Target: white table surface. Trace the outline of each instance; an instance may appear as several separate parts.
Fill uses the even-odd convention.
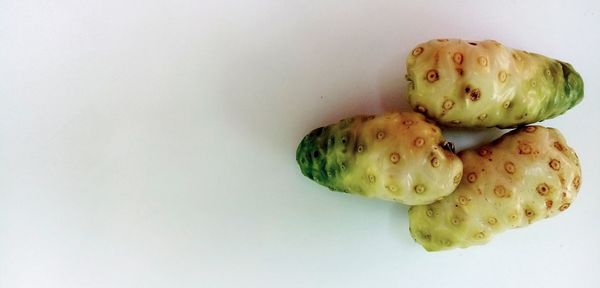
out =
[[[78,1],[0,0],[0,287],[528,287],[600,287],[600,142],[600,4],[596,1],[443,1],[270,1],[117,0]],[[488,245],[429,254],[409,237],[406,206],[328,191],[302,176],[295,161],[295,146],[308,130],[354,114],[405,110],[405,56],[417,43],[438,37],[455,37],[473,40],[495,39],[509,46],[547,55],[572,63],[585,79],[585,100],[561,117],[542,123],[560,129],[581,158],[584,179],[578,199],[565,213],[525,228],[500,234]],[[471,133],[450,130],[446,136],[463,148],[497,136],[502,131],[493,129]]]

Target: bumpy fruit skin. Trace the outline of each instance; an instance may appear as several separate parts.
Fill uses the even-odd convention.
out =
[[[526,226],[538,220],[550,217],[568,208],[576,196],[580,186],[581,172],[577,155],[566,143],[564,138],[556,129],[539,126],[528,126],[508,133],[491,143],[476,149],[463,151],[458,154],[464,165],[464,176],[457,190],[448,197],[429,205],[414,206],[409,209],[409,226],[412,237],[428,251],[435,251],[487,243],[496,234],[511,228]]]
[[[378,116],[360,116],[344,119],[335,124],[315,129],[303,138],[297,149],[297,161],[303,174],[316,182],[333,190],[398,202],[411,205],[431,203],[453,192],[460,181],[462,173],[462,163],[454,153],[443,148],[444,139],[439,128],[428,122],[422,114],[411,112],[404,113],[391,113]]]
[[[563,114],[582,100],[584,92],[583,80],[570,64],[540,55],[506,47],[495,41],[468,42],[456,39],[440,39],[422,43],[412,50],[407,59],[408,98],[412,108],[445,125],[460,127],[512,127],[537,122]]]

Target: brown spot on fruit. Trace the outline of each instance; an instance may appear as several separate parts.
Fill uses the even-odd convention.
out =
[[[474,183],[477,179],[477,174],[473,172],[467,175],[467,181],[471,183]]]
[[[559,160],[553,159],[549,162],[549,165],[552,169],[557,171],[560,170],[561,164]]]
[[[520,61],[522,60],[521,56],[519,54],[515,53],[512,54],[512,55],[515,60]]]
[[[376,176],[372,174],[369,174],[368,177],[369,182],[371,183],[375,183],[376,181]]]
[[[413,124],[413,121],[411,120],[404,120],[402,123],[407,126],[409,126]]]
[[[461,219],[459,217],[455,216],[453,218],[452,216],[451,223],[456,226],[457,226],[461,223]]]
[[[545,203],[547,208],[550,209],[553,205],[553,201],[551,200],[547,200]]]
[[[433,69],[432,69],[427,72],[426,77],[427,81],[431,83],[436,82],[438,79],[439,81],[439,75],[437,70]]]
[[[444,101],[443,105],[443,109],[448,110],[452,109],[452,108],[454,104],[455,103],[451,100],[448,100]]]
[[[358,153],[362,153],[364,150],[364,149],[363,145],[358,145],[357,147],[357,151]]]
[[[376,135],[376,138],[379,140],[383,140],[385,137],[385,132],[381,131],[378,131]]]
[[[458,64],[458,65],[462,64],[463,60],[463,55],[461,53],[457,52],[455,54],[454,52],[453,59],[454,63]]]
[[[532,133],[536,131],[537,129],[537,127],[533,126],[528,126],[526,127],[525,127],[524,131],[528,133]]]
[[[554,146],[557,150],[562,151],[564,150],[564,147],[560,142],[556,141],[555,143],[554,141]]]
[[[580,176],[578,175],[574,177],[573,181],[573,185],[577,191],[578,189],[579,191],[580,183]]]
[[[428,208],[426,211],[426,215],[429,217],[433,217],[434,213],[433,209],[432,208]]]
[[[479,89],[473,89],[469,94],[469,99],[472,101],[476,101],[480,99],[481,95],[481,93]]]
[[[570,207],[570,203],[565,203],[563,204],[559,207],[559,211],[563,211],[569,208]]]
[[[426,113],[427,111],[427,110],[424,106],[420,105],[416,105],[416,110],[421,113]]]
[[[415,56],[419,56],[424,50],[424,48],[420,47],[415,48],[412,52],[412,55]]]
[[[536,190],[541,196],[545,196],[550,190],[549,186],[545,183],[541,183],[543,184],[539,184],[536,188]]]
[[[461,76],[463,76],[464,72],[465,71],[461,68],[456,68],[455,71]]]
[[[400,155],[398,154],[400,153],[394,152],[390,154],[390,161],[394,164],[396,164],[400,159]]]
[[[497,185],[494,189],[493,191],[496,196],[500,198],[502,198],[507,197],[507,193],[505,187],[501,185]]]
[[[483,232],[479,232],[475,234],[474,237],[478,240],[483,240],[485,237],[485,233]]]
[[[492,226],[497,224],[497,219],[494,217],[490,217],[487,219],[487,223],[491,225],[492,225]]]
[[[507,73],[504,71],[500,71],[498,74],[498,78],[501,83],[504,83],[507,79]]]
[[[521,143],[518,145],[519,153],[520,154],[531,154],[532,150],[532,148],[529,144],[525,143]]]
[[[468,204],[469,200],[466,196],[462,195],[458,197],[458,203],[463,206]]]
[[[420,147],[424,145],[425,141],[423,138],[419,137],[418,137],[414,140],[414,144],[416,147]]]
[[[462,173],[459,172],[453,179],[453,183],[455,184],[459,184],[462,177]]]
[[[482,121],[487,118],[487,114],[483,113],[485,114],[480,114],[477,118]]]
[[[424,193],[426,189],[424,185],[420,184],[419,184],[414,187],[414,189],[415,193],[420,194]]]
[[[432,158],[430,162],[431,162],[431,164],[434,168],[439,167],[440,163],[439,159],[437,157],[433,157],[435,158]]]
[[[526,208],[525,211],[525,215],[529,218],[533,217],[535,216],[535,212],[532,210],[528,208]]]
[[[468,42],[469,44],[473,46],[477,46],[477,43],[475,42]]]
[[[505,161],[504,167],[505,171],[510,174],[512,174],[514,173],[516,169],[514,163],[510,161],[506,162]]]
[[[511,101],[508,101],[508,100],[503,103],[503,108],[508,109],[511,107]]]
[[[478,151],[478,155],[482,156],[483,157],[487,156],[492,153],[488,150],[484,148],[480,148]]]
[[[478,58],[478,63],[482,66],[487,67],[488,62],[487,58],[486,58],[482,56],[481,56],[479,57]]]

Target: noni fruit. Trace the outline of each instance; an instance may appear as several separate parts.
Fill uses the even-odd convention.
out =
[[[558,130],[539,126],[527,126],[510,132],[489,144],[476,149],[462,151],[457,155],[463,160],[464,176],[457,190],[449,196],[429,205],[412,206],[409,210],[409,226],[412,237],[428,251],[434,251],[487,243],[495,234],[511,228],[526,226],[538,220],[550,217],[568,208],[577,195],[581,181],[581,171],[576,153],[566,144],[565,140]]]
[[[584,87],[581,76],[567,63],[540,55],[506,47],[495,41],[468,42],[456,39],[440,39],[423,43],[414,48],[407,58],[408,99],[412,108],[445,125],[460,127],[510,127],[537,122],[563,114],[582,100]]]
[[[303,138],[297,149],[296,158],[302,172],[307,177],[332,190],[372,197],[413,205],[430,203],[453,192],[459,183],[462,175],[462,162],[453,152],[450,143],[445,143],[440,128],[427,121],[422,114],[411,112],[391,113],[378,116],[360,116],[344,119],[337,123],[316,129]]]

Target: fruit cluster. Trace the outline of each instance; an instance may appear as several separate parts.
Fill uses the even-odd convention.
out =
[[[583,80],[570,64],[540,55],[506,47],[495,41],[468,42],[455,39],[439,39],[420,44],[412,50],[407,59],[408,101],[416,112],[397,112],[374,116],[354,116],[328,126],[317,128],[304,137],[297,148],[296,159],[304,175],[329,189],[413,205],[409,210],[409,229],[412,237],[428,251],[435,251],[487,243],[493,235],[511,228],[521,227],[567,210],[580,189],[581,171],[577,155],[567,144],[560,132],[552,128],[525,125],[561,115],[583,99]],[[487,144],[455,154],[453,143],[446,142],[437,124],[448,126],[470,128],[495,127],[516,129]]]

